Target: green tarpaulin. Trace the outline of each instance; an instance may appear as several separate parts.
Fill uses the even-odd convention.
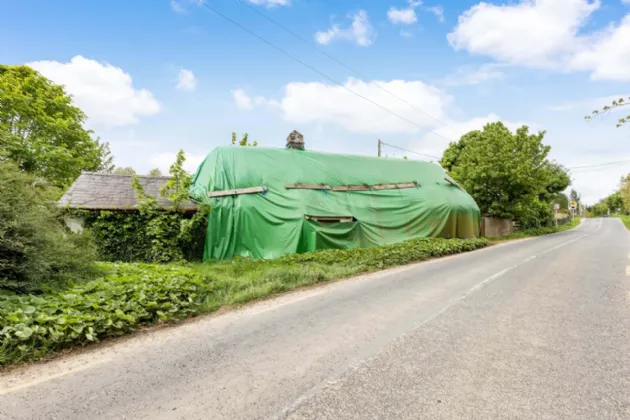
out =
[[[206,157],[195,174],[190,196],[196,203],[211,203],[204,259],[228,259],[237,256],[271,259],[290,253],[298,253],[328,248],[354,248],[388,244],[420,237],[474,237],[479,235],[480,211],[472,197],[455,185],[440,166],[428,162],[349,155],[339,155],[301,150],[234,146],[217,148]],[[240,189],[221,197],[208,197],[206,193]],[[241,191],[252,187],[266,187],[262,192]],[[340,189],[359,189],[363,191],[334,191]]]

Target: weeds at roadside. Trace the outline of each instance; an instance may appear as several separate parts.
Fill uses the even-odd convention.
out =
[[[458,239],[421,238],[387,246],[346,250],[326,250],[303,254],[289,255],[272,261],[244,259],[195,265],[110,263],[99,263],[99,268],[108,274],[99,279],[38,295],[0,294],[0,366],[37,359],[65,348],[83,345],[132,332],[140,326],[181,319],[216,310],[224,306],[241,304],[298,288],[380,269],[473,250],[489,245],[486,238]]]

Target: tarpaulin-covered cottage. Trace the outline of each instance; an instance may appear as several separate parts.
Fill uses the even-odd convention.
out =
[[[302,150],[301,134],[293,132],[286,150],[256,147],[218,147],[207,156],[196,172],[190,192],[191,199],[199,203],[209,203],[212,207],[209,217],[204,259],[228,259],[238,255],[259,258],[276,258],[288,253],[298,253],[328,248],[342,249],[383,245],[420,237],[474,237],[479,235],[480,211],[472,197],[452,180],[439,165],[419,161],[332,154]]]

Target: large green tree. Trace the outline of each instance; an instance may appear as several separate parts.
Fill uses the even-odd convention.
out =
[[[85,114],[78,108],[72,104],[72,99],[65,91],[63,86],[57,85],[27,66],[14,66],[0,65],[0,150],[3,157],[15,161],[21,170],[35,174],[46,179],[56,186],[63,187],[69,186],[82,170],[95,171],[111,169],[111,158],[108,145],[99,141],[91,130],[86,130],[83,126],[86,120]]]
[[[551,219],[552,202],[557,198],[557,194],[566,189],[570,182],[570,177],[562,166],[548,160],[550,147],[543,143],[544,131],[531,135],[527,126],[520,127],[514,134],[501,122],[487,124],[482,130],[476,130],[466,134],[457,142],[451,143],[444,153],[440,163],[475,199],[483,213],[489,215],[517,219],[524,227],[539,226]]]

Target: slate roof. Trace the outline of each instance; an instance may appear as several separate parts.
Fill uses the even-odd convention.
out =
[[[136,192],[131,185],[132,176],[106,173],[83,172],[58,202],[59,206],[77,209],[96,210],[134,211],[138,204]],[[171,178],[166,176],[138,176],[140,184],[144,187],[145,192],[157,198],[161,206],[169,208],[173,204],[167,199],[160,197],[159,188]],[[183,205],[185,211],[196,212],[196,206],[190,201]]]

